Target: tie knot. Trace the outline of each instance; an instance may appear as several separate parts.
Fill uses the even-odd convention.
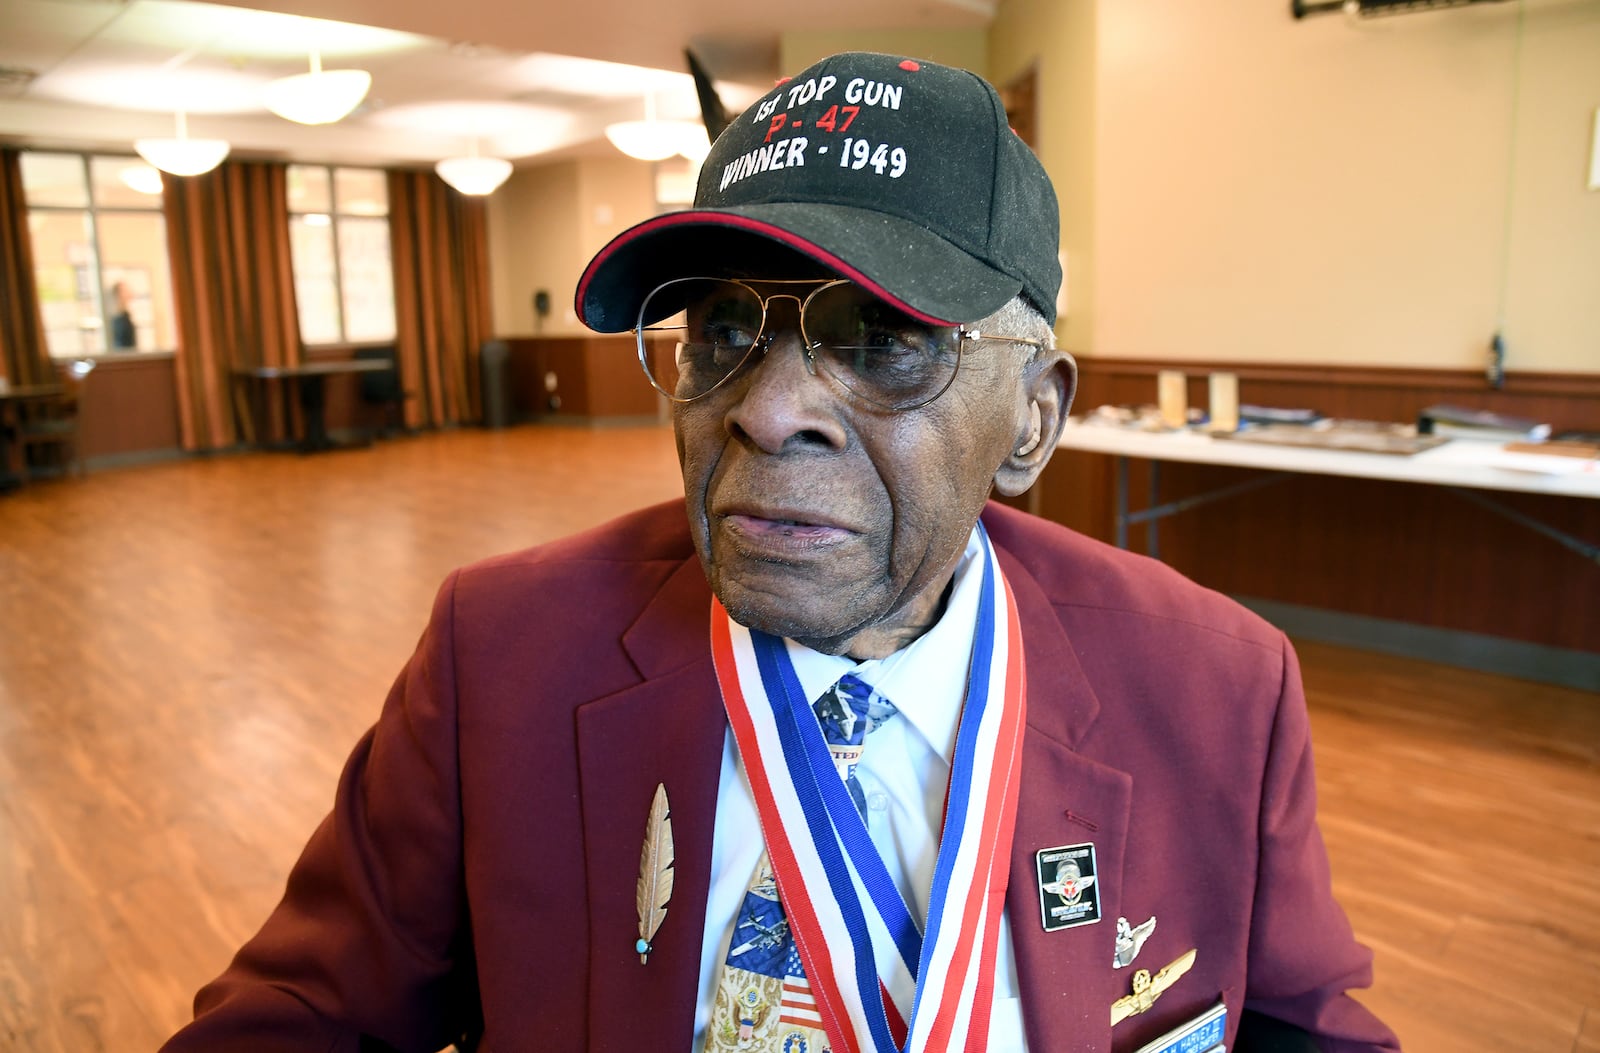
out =
[[[852,673],[847,673],[825,691],[813,706],[826,740],[831,745],[860,745],[866,736],[894,716],[897,710],[885,697]]]

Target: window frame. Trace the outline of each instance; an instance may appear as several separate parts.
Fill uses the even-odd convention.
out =
[[[388,336],[351,338],[346,291],[347,278],[342,250],[341,223],[356,220],[382,220],[388,229],[385,235],[392,234],[391,213],[387,195],[387,170],[377,166],[295,161],[289,163],[289,169],[311,169],[321,171],[326,181],[328,209],[297,208],[291,190],[286,186],[286,207],[291,245],[291,269],[297,288],[296,324],[302,346],[308,349],[331,349],[344,347],[381,346],[393,343],[398,337],[398,314],[394,298],[392,237],[386,237],[391,327]],[[306,338],[298,300],[298,275],[293,250],[294,224],[310,215],[327,216],[330,239],[333,301],[336,339],[314,341]],[[343,170],[376,174],[386,182],[383,213],[343,211],[337,173]]]
[[[45,325],[46,353],[53,363],[81,359],[124,358],[132,356],[173,356],[176,352],[176,306],[163,195],[150,195],[153,204],[142,207],[136,204],[104,205],[98,202],[93,162],[100,160],[129,165],[143,165],[145,161],[134,154],[35,147],[23,147],[22,154],[74,159],[80,171],[85,201],[82,205],[39,204],[29,199],[24,178],[24,198],[27,215],[81,216],[87,219],[88,245],[92,259],[92,288],[100,325],[100,348],[92,351],[81,349],[58,353],[49,348],[49,326]],[[160,222],[161,264],[165,269],[166,327],[173,335],[173,343],[167,346],[119,348],[112,346],[112,325],[111,306],[107,292],[107,268],[123,268],[129,261],[108,264],[105,258],[101,216],[131,216],[156,216]],[[45,314],[42,288],[38,288],[39,259],[32,260],[36,284],[35,301],[41,314]],[[30,255],[34,248],[30,223],[29,236]]]

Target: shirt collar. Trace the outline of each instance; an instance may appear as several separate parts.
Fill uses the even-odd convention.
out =
[[[788,639],[785,643],[799,682],[808,699],[816,699],[843,675],[851,671],[890,700],[906,720],[948,764],[953,756],[957,729],[965,697],[982,581],[981,543],[975,526],[953,576],[954,584],[942,616],[928,631],[901,649],[884,658],[860,662],[844,656],[825,655]]]

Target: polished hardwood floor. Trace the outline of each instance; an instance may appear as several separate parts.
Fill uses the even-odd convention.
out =
[[[437,582],[456,564],[568,533],[634,507],[680,494],[670,435],[660,428],[523,428],[428,435],[318,456],[244,455],[97,472],[0,496],[0,1050],[22,1053],[148,1052],[185,1019],[194,989],[217,972],[273,905],[299,846],[327,808],[337,771],[418,636]],[[1362,939],[1377,950],[1377,981],[1364,1000],[1387,1018],[1413,1053],[1597,1053],[1600,1049],[1600,696],[1301,642],[1316,739],[1324,824],[1339,892]]]

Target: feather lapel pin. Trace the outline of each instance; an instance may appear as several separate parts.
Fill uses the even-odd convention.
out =
[[[639,954],[641,964],[645,964],[652,946],[651,941],[665,918],[674,880],[674,850],[669,806],[664,784],[658,784],[652,803],[643,845],[636,895],[636,901],[639,923],[639,937],[635,949]]]

